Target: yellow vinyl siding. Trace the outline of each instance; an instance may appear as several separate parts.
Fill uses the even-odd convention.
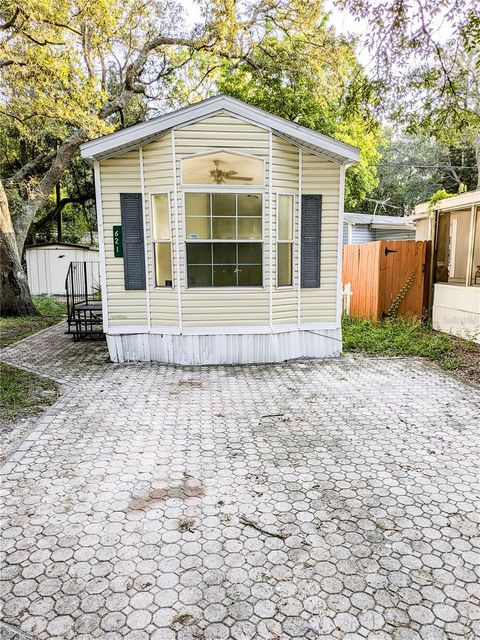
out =
[[[268,226],[269,222],[268,177],[269,132],[242,120],[226,114],[219,114],[175,130],[177,164],[178,206],[181,258],[182,310],[183,325],[187,327],[192,326],[222,326],[269,325],[269,304],[268,281],[269,267]],[[184,156],[204,153],[216,149],[221,149],[258,156],[265,160],[265,187],[252,186],[251,191],[263,191],[264,207],[264,288],[247,289],[186,289],[184,226],[184,193],[181,183],[181,161]],[[209,191],[209,187],[205,186],[205,191]]]
[[[175,282],[176,250],[174,216],[172,137],[171,132],[167,134],[143,147],[144,184],[145,190],[145,210],[147,231],[148,271],[148,281],[150,288],[150,299],[151,321],[152,327],[173,326],[178,325],[178,297],[175,289],[155,287],[152,211],[151,206],[153,193],[169,193],[169,206],[171,225],[172,273]]]
[[[301,289],[301,322],[336,322],[337,290],[338,221],[339,209],[340,166],[336,164],[304,151],[302,166],[302,194],[322,194],[321,246],[320,289]]]
[[[274,191],[281,191],[290,190],[297,193],[298,191],[299,148],[276,135],[272,135],[272,142],[273,164],[273,180],[272,185]]]
[[[219,114],[204,119],[195,123],[187,125],[175,130],[176,152],[178,157],[224,148],[233,151],[255,155],[267,158],[269,146],[269,131],[227,114]]]
[[[108,299],[108,318],[110,326],[121,325],[145,325],[147,317],[146,298],[146,291],[125,290],[124,283],[124,273],[123,258],[114,258],[113,247],[113,225],[121,225],[120,198],[120,193],[141,193],[141,187],[139,151],[135,150],[100,162],[101,189],[106,266],[107,293]]]
[[[296,324],[298,317],[298,264],[300,231],[298,186],[299,148],[262,128],[228,114],[222,113],[168,132],[142,148],[145,197],[144,206],[146,219],[147,283],[149,289],[151,327],[175,327],[179,325],[177,257],[177,232],[179,248],[181,312],[184,327],[231,327],[260,326]],[[263,233],[264,271],[262,288],[190,289],[186,287],[184,228],[184,190],[181,183],[181,161],[185,156],[204,153],[219,148],[255,156],[264,160],[265,185],[252,187],[251,191],[263,193]],[[109,322],[110,326],[129,325],[146,325],[148,320],[146,291],[125,291],[123,259],[113,257],[113,225],[121,224],[120,192],[142,192],[139,150],[101,161],[100,166],[106,260]],[[336,321],[338,212],[340,169],[338,165],[303,150],[302,193],[322,194],[321,285],[320,289],[301,289],[301,322],[332,322]],[[169,193],[174,289],[155,288],[151,201],[153,193]],[[294,194],[294,215],[293,287],[277,288],[276,275],[276,208],[278,193]],[[176,164],[177,200],[174,203],[174,161],[172,153],[172,135],[175,143]],[[270,318],[270,265],[272,261],[272,314]],[[270,136],[272,141],[272,167],[268,166]],[[178,231],[175,225],[175,203],[178,208]],[[272,203],[269,202],[271,176]],[[273,216],[270,220],[270,204]]]

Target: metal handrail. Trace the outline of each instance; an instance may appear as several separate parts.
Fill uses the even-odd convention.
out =
[[[71,262],[68,269],[65,284],[67,303],[67,313],[68,331],[70,332],[72,326],[75,325],[75,309],[78,304],[101,300],[101,295],[99,284],[99,266],[98,262],[91,261],[91,262],[84,261],[82,262]],[[97,297],[99,293],[100,297]]]

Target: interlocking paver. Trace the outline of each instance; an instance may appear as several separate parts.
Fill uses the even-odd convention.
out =
[[[479,495],[480,395],[477,389],[417,360],[348,358],[241,367],[169,367],[152,364],[116,365],[109,363],[103,343],[75,343],[63,335],[63,327],[57,327],[2,351],[4,360],[44,373],[66,384],[64,396],[41,418],[4,467],[1,503],[4,518],[2,592],[4,621],[39,639],[170,640],[201,638],[303,638],[424,640],[472,638],[480,636],[480,500]]]

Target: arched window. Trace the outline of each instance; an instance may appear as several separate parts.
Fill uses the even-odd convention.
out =
[[[264,181],[263,176],[263,161],[254,157],[223,151],[219,151],[190,157],[184,159],[182,165],[182,180],[184,185],[233,185],[237,186],[262,185]]]

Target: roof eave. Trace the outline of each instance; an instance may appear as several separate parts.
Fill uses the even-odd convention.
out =
[[[352,146],[335,140],[294,123],[288,121],[229,97],[217,96],[154,119],[85,143],[80,147],[82,158],[89,160],[97,160],[117,154],[123,150],[138,148],[171,129],[214,114],[220,111],[227,111],[251,121],[262,126],[267,126],[281,134],[287,135],[297,140],[299,145],[311,146],[319,152],[327,154],[332,160],[345,165],[356,163],[359,158],[359,150]]]

